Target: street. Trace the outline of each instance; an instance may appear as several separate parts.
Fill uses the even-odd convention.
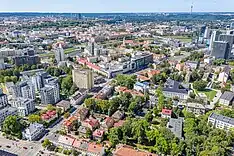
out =
[[[36,143],[27,141],[23,141],[21,140],[17,142],[12,140],[9,140],[1,136],[0,137],[0,147],[1,145],[0,149],[8,152],[16,154],[20,156],[36,156],[39,151],[43,149],[40,143],[38,142]],[[25,146],[28,149],[24,149]],[[32,146],[32,150],[31,148]]]

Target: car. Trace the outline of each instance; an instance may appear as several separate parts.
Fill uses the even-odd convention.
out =
[[[38,151],[42,154],[44,154],[44,152],[42,151]]]
[[[34,149],[32,148],[34,147],[30,146],[31,149]]]
[[[29,149],[27,147],[23,147],[25,149]]]
[[[12,147],[8,145],[5,147],[10,148]]]

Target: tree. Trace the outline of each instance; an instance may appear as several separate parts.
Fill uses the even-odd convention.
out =
[[[30,123],[34,123],[35,122],[39,123],[41,120],[40,116],[35,114],[31,114],[30,116],[29,114],[28,120]]]
[[[207,85],[207,82],[202,80],[197,80],[199,81],[195,81],[193,84],[194,89],[198,89],[196,90],[201,91],[205,89]]]
[[[73,85],[73,82],[72,77],[73,76],[69,75],[68,76],[62,79],[61,89],[62,91],[65,95],[70,95],[70,90]]]
[[[46,108],[46,109],[51,111],[52,110],[56,110],[56,109],[52,104],[48,104]]]
[[[118,128],[114,128],[110,129],[110,131],[108,135],[109,140],[113,147],[114,147],[121,141],[122,137],[122,133],[120,129]]]
[[[67,112],[64,114],[64,118],[68,119],[67,118],[71,115],[69,114],[71,113]]]
[[[95,99],[91,98],[87,99],[85,99],[84,103],[86,107],[90,110],[93,110],[96,104],[96,103]]]
[[[49,139],[45,139],[42,144],[43,147],[45,148],[52,145],[52,144]]]
[[[21,138],[22,136],[21,131],[23,127],[18,120],[17,116],[9,116],[4,120],[2,128],[3,133],[4,131],[5,133],[6,134],[12,135],[14,136],[18,136],[16,137]]]
[[[86,133],[86,138],[90,138],[92,136],[92,132],[90,128],[87,128]]]

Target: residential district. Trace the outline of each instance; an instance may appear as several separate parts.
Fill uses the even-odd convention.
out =
[[[207,14],[118,14],[114,15],[59,14],[20,13],[12,14],[1,13],[0,18],[0,122],[1,127],[0,144],[0,156],[27,156],[80,155],[95,156],[158,156],[162,155],[185,156],[225,156],[234,154],[234,59],[234,15]]]

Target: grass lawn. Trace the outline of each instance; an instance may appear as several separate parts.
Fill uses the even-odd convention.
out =
[[[204,93],[210,101],[214,101],[213,100],[217,92],[213,90],[207,90],[209,89],[202,91],[197,91],[195,92]]]
[[[190,37],[184,36],[166,36],[167,38],[171,38],[180,40],[182,42],[187,42],[185,43],[192,42],[192,39]]]

